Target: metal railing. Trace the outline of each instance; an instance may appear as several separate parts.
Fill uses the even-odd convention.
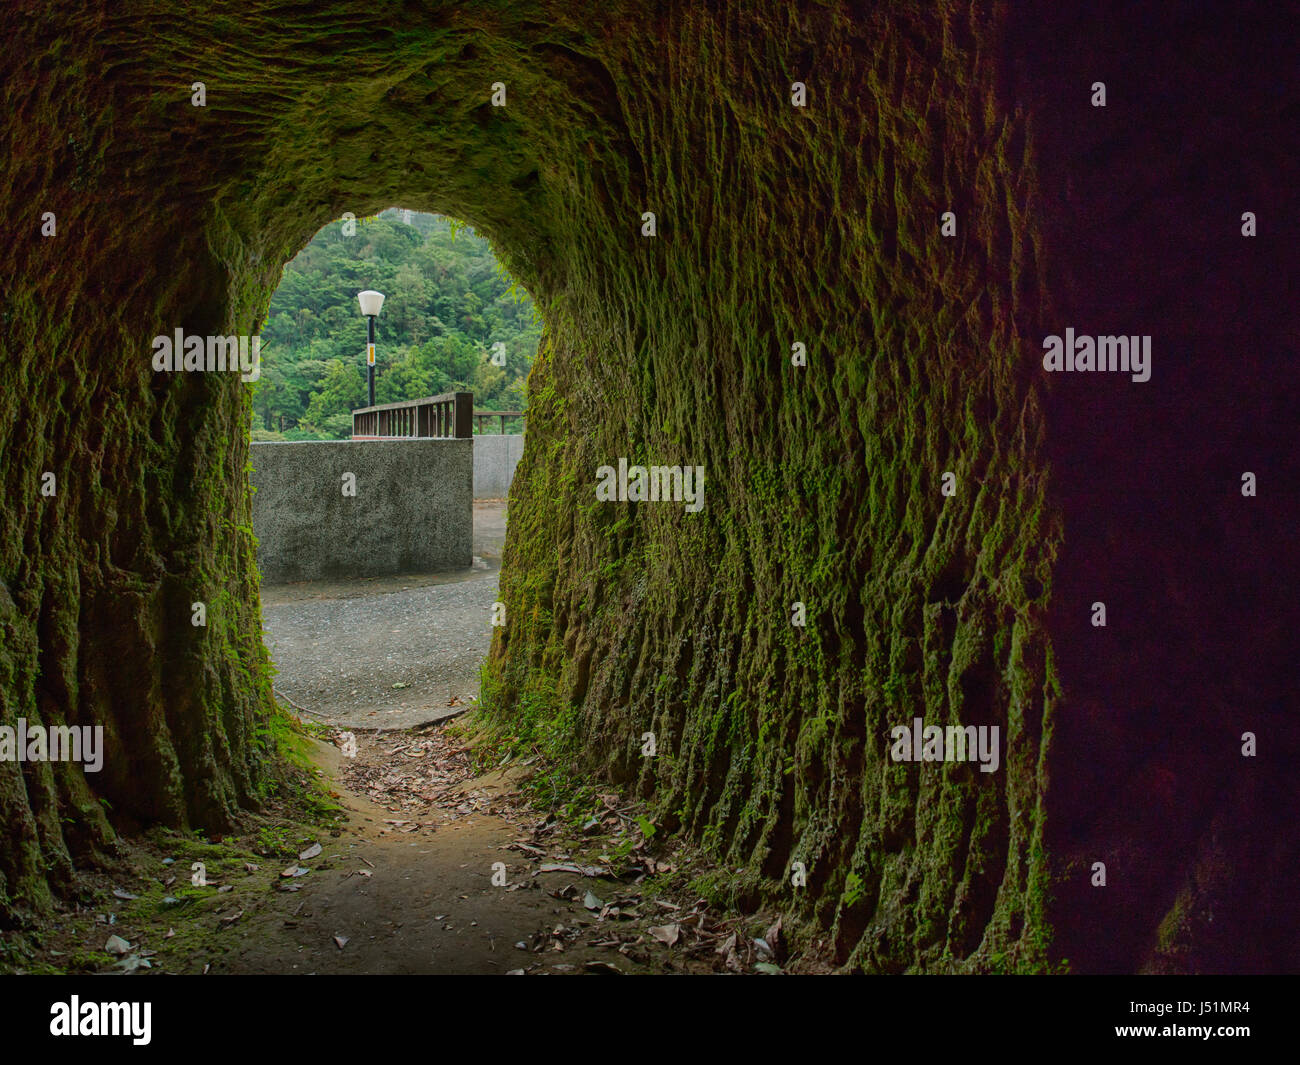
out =
[[[474,418],[477,424],[476,432],[480,435],[485,434],[484,421],[491,418],[500,418],[500,434],[506,434],[506,418],[513,418],[524,419],[527,412],[520,410],[504,410],[500,411],[481,409],[476,409],[474,413]]]
[[[353,411],[352,440],[451,438],[470,438],[473,434],[473,394],[469,392],[455,392],[429,397],[362,408]]]

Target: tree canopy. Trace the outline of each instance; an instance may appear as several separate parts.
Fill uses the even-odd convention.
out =
[[[351,411],[367,403],[365,355],[366,325],[355,299],[367,287],[383,292],[387,298],[376,322],[376,402],[386,403],[460,390],[473,391],[475,407],[500,411],[526,407],[526,381],[540,338],[540,322],[531,300],[498,263],[487,240],[450,218],[395,209],[350,223],[335,221],[320,231],[286,267],[262,329],[262,374],[254,389],[253,439],[338,439],[351,435]]]

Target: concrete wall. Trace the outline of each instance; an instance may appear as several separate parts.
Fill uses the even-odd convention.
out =
[[[264,582],[273,583],[328,578],[424,572],[469,567],[472,553],[473,445],[471,439],[443,440],[256,442],[251,445],[254,531],[259,540],[258,561]],[[343,473],[355,474],[356,497],[343,496]]]
[[[473,463],[474,499],[502,499],[507,497],[514,473],[523,451],[524,435],[502,435],[487,434],[473,437],[474,446]]]

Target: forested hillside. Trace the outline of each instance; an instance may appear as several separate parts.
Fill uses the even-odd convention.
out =
[[[354,221],[355,234],[345,235],[342,220],[329,224],[286,266],[262,331],[262,373],[254,394],[253,439],[347,438],[351,430],[351,409],[366,405],[365,324],[356,300],[357,292],[371,287],[387,295],[377,323],[376,401],[386,403],[457,390],[471,390],[478,409],[524,409],[527,376],[538,344],[541,328],[530,299],[500,267],[487,241],[445,217],[390,209],[377,216]],[[505,345],[503,366],[494,363],[491,350],[498,341]]]

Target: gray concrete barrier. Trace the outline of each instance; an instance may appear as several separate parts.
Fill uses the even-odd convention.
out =
[[[486,434],[473,437],[474,447],[473,461],[474,499],[503,499],[507,497],[514,473],[523,451],[524,434],[510,435]]]
[[[254,532],[258,538],[258,564],[266,583],[424,572],[470,567],[472,557],[474,444],[469,438],[375,441],[254,442],[251,446]],[[344,494],[346,473],[354,476],[355,496]]]

